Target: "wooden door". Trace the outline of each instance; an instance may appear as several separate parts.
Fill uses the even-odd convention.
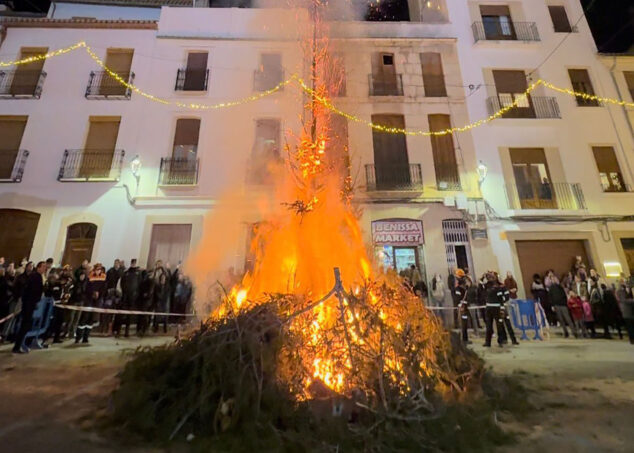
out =
[[[30,257],[34,239],[39,221],[40,214],[28,211],[16,209],[0,209],[0,236],[0,256],[4,256],[7,263],[12,262],[16,263],[16,268],[22,259]]]
[[[189,91],[203,91],[207,88],[205,87],[208,58],[208,53],[204,52],[194,52],[188,54],[185,78],[183,89]]]
[[[392,134],[374,130],[372,131],[373,141],[374,163],[376,186],[377,190],[383,190],[396,189],[400,187],[408,188],[411,183],[406,138],[403,134]],[[390,127],[405,128],[405,123],[403,115],[372,115],[372,122]]]
[[[34,95],[39,82],[40,77],[44,63],[44,59],[30,63],[16,66],[11,88],[11,94],[16,95]],[[20,59],[23,59],[45,54],[48,52],[48,48],[22,48],[20,54]]]
[[[62,266],[68,264],[74,269],[78,267],[85,260],[91,261],[97,229],[97,225],[90,223],[78,223],[70,225],[67,229],[67,233],[62,262]]]
[[[589,271],[593,264],[588,259],[588,255],[586,249],[586,245],[584,240],[521,240],[515,242],[519,263],[527,299],[531,297],[530,289],[534,274],[536,273],[543,277],[549,269],[553,269],[556,275],[561,279],[562,276],[571,270],[574,260],[576,256],[581,256]]]
[[[634,274],[634,237],[628,238],[620,238],[621,243],[625,256],[627,265],[629,269],[629,275]]]
[[[0,118],[0,180],[11,179],[16,160],[20,147],[27,120],[27,116],[5,116]]]
[[[82,157],[81,167],[79,173],[79,178],[106,178],[110,176],[112,164],[120,123],[120,118],[104,117],[90,117],[89,129]]]
[[[126,81],[128,81],[130,77],[131,67],[134,49],[107,49],[106,62],[105,61],[106,66],[115,72]],[[101,79],[100,90],[100,94],[107,96],[123,96],[126,94],[127,88],[116,80],[105,73]]]
[[[452,189],[457,189],[460,185],[459,175],[452,134],[444,134],[446,135],[430,136],[431,140],[436,181],[439,188]],[[441,114],[428,115],[428,119],[430,131],[439,132],[451,128],[450,116]]]
[[[394,61],[394,53],[389,53],[379,52],[372,55],[372,95],[397,95],[398,93],[397,79]]]
[[[524,71],[512,70],[493,70],[493,75],[499,104],[499,108],[507,107],[516,102],[517,106],[504,114],[504,118],[533,118],[536,116],[532,100],[530,94],[524,94],[528,88],[526,76]]]
[[[442,65],[442,62],[440,53],[428,52],[426,53],[421,53],[421,58],[422,70],[425,94],[426,97],[443,97],[447,96]]]

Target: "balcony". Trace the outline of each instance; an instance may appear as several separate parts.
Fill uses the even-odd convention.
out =
[[[123,161],[125,154],[125,150],[105,150],[93,149],[87,150],[80,149],[76,150],[65,150],[59,172],[58,181],[67,182],[98,182],[117,181],[120,179]]]
[[[386,166],[376,166],[373,164],[365,164],[366,176],[366,183],[367,191],[423,191],[421,164],[402,164]]]
[[[159,185],[169,186],[170,185],[188,185],[192,186],[198,183],[199,158],[178,158],[172,157],[170,158],[161,158],[159,178]]]
[[[584,196],[579,183],[535,183],[525,183],[507,184],[506,190],[509,209],[514,210],[532,210],[539,209],[562,210],[584,210],[586,207]]]
[[[253,81],[254,85],[254,91],[260,91],[258,92],[267,91],[273,89],[282,82],[284,81],[284,74],[285,74],[283,69],[278,69],[274,70],[254,70],[254,77]]]
[[[488,113],[491,115],[503,108],[512,105],[515,100],[517,100],[517,106],[503,114],[501,118],[521,118],[538,119],[561,118],[557,100],[553,97],[542,97],[519,94],[498,94],[497,96],[489,97],[487,100]]]
[[[175,86],[175,91],[207,91],[208,87],[209,69],[194,69],[182,68],[177,70],[177,76]]]
[[[446,84],[445,86],[444,74],[439,75],[425,74],[423,76],[423,84],[425,93],[425,97],[447,97]]]
[[[131,97],[131,89],[122,84],[105,71],[91,71],[86,89],[85,96],[88,99],[114,99],[129,100]],[[118,75],[129,84],[133,83],[135,75],[131,72],[126,73],[121,73]]]
[[[437,190],[442,191],[458,191],[462,190],[462,186],[460,181],[459,176],[455,175],[456,176],[440,176],[436,175],[437,183]],[[436,170],[439,170],[442,174],[442,166]]]
[[[533,22],[511,22],[491,20],[484,22],[473,22],[472,27],[475,42],[484,41],[516,41],[531,42],[540,41],[540,39],[536,24]]]
[[[0,71],[0,99],[39,99],[41,95],[43,83],[46,76],[46,72],[39,70],[23,70],[4,71]]]
[[[29,155],[29,151],[25,150],[0,150],[0,182],[7,183],[17,183],[21,182],[27,159]]]
[[[403,96],[403,91],[402,78],[401,74],[395,74],[391,76],[369,74],[368,78],[369,80],[369,96]]]

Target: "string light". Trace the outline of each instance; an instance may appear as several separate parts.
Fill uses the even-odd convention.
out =
[[[213,104],[185,103],[176,101],[172,101],[155,96],[142,90],[130,83],[108,67],[92,50],[85,42],[81,41],[71,46],[43,54],[13,61],[0,62],[0,67],[14,66],[32,63],[68,53],[78,49],[83,48],[94,61],[117,82],[146,99],[166,105],[172,105],[183,108],[197,110],[210,110],[236,106],[256,101],[273,94],[293,82],[297,83],[301,89],[334,113],[346,118],[351,121],[363,124],[375,130],[387,133],[415,136],[442,136],[467,131],[486,124],[501,117],[513,109],[519,107],[520,102],[524,103],[528,95],[540,85],[557,92],[588,100],[628,107],[634,107],[634,102],[621,101],[617,99],[601,97],[558,87],[541,79],[530,85],[521,96],[516,96],[512,103],[500,109],[486,118],[471,123],[464,126],[450,128],[440,131],[409,130],[377,124],[339,109],[328,98],[321,95],[307,85],[305,81],[296,74],[281,82],[271,89],[237,100]]]

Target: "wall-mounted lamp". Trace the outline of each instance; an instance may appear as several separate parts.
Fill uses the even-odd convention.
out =
[[[132,160],[130,163],[130,168],[133,175],[138,180],[140,176],[140,170],[142,165],[141,163],[140,156],[137,154]]]
[[[480,160],[477,167],[478,181],[480,185],[484,182],[488,173],[488,167]]]

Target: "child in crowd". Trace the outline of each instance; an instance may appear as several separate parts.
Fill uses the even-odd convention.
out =
[[[575,291],[571,290],[568,295],[567,305],[570,311],[575,329],[579,332],[582,333],[583,337],[588,337],[588,333],[584,321],[584,307],[581,298],[577,295]]]
[[[591,306],[586,295],[582,295],[581,298],[583,308],[584,316],[584,320],[585,328],[590,331],[591,338],[596,338],[596,333],[594,323],[594,319]]]

